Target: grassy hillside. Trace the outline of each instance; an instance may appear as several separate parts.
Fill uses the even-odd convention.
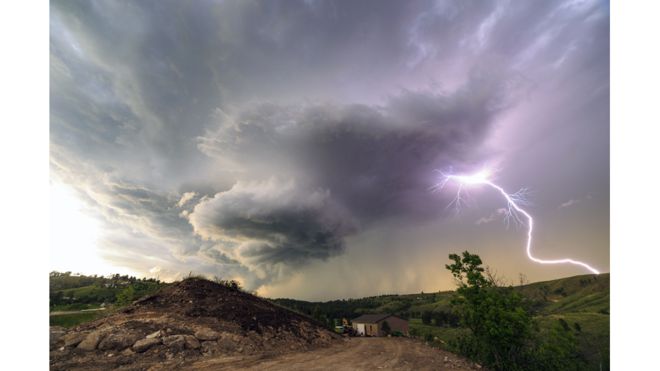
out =
[[[153,293],[166,284],[154,279],[137,279],[137,277],[116,275],[108,276],[89,276],[71,273],[51,272],[49,276],[50,296],[50,324],[69,327],[95,319],[140,297]],[[106,311],[86,311],[92,309],[96,309],[104,307]]]
[[[610,274],[606,273],[599,275],[583,275],[542,282],[533,283],[515,287],[526,298],[541,330],[547,330],[561,320],[565,321],[575,333],[583,356],[589,361],[590,370],[609,369],[609,296]],[[325,302],[310,302],[288,299],[273,299],[276,303],[328,322],[335,322],[342,318],[351,319],[365,313],[393,313],[409,319],[412,334],[428,341],[435,345],[447,348],[449,343],[466,330],[443,323],[436,324],[435,317],[451,311],[452,290],[443,292],[396,295],[386,295],[346,300],[337,300]],[[428,317],[426,323],[421,320],[424,316]]]
[[[610,277],[609,273],[598,275],[583,275],[529,284],[516,287],[529,301],[535,314],[542,315],[577,312],[582,313],[599,313],[605,315],[609,314],[609,289]],[[441,291],[443,292],[395,295],[383,295],[356,299],[336,300],[324,302],[310,302],[292,299],[272,299],[275,302],[301,312],[311,315],[316,311],[327,317],[338,318],[353,318],[365,313],[394,313],[407,318],[420,318],[422,313],[426,311],[436,312],[441,311],[449,311],[451,307],[450,302],[454,291]]]
[[[545,314],[572,312],[585,312],[609,314],[609,297],[610,275],[607,273],[599,275],[583,275],[542,282],[532,283],[519,288],[521,293],[535,302],[537,310]]]

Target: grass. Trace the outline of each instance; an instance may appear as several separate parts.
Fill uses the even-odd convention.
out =
[[[50,315],[50,326],[60,326],[68,328],[73,327],[79,324],[97,319],[103,316],[105,314],[102,312],[82,312],[84,313],[79,313],[59,315]]]
[[[594,293],[583,296],[573,295],[557,302],[550,304],[545,308],[544,312],[548,313],[569,312],[593,312],[597,313],[603,310],[608,310],[610,298],[608,293]]]
[[[549,329],[559,318],[564,319],[572,328],[577,322],[582,330],[576,335],[580,352],[587,361],[591,370],[605,370],[609,369],[609,355],[610,351],[609,344],[610,320],[609,315],[598,313],[589,313],[576,312],[572,313],[552,314],[537,317],[541,329]]]
[[[409,326],[411,331],[424,340],[429,334],[434,338],[435,345],[437,345],[444,349],[449,349],[448,344],[452,341],[457,339],[461,334],[465,334],[467,330],[462,328],[440,327],[431,325],[423,324],[420,318],[411,318],[409,321]]]

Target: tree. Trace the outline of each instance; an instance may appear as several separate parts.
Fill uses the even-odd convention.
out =
[[[381,329],[385,335],[389,335],[391,331],[391,329],[389,324],[387,321],[383,321],[383,322],[381,325]]]
[[[122,305],[127,305],[131,303],[134,299],[135,295],[135,290],[132,285],[131,287],[130,285],[124,289],[118,293],[117,292],[116,299],[117,304]]]
[[[482,261],[480,257],[466,251],[460,256],[454,253],[448,256],[454,262],[445,266],[457,280],[458,288],[452,302],[460,318],[461,324],[470,330],[469,334],[459,339],[456,346],[461,353],[495,370],[523,370],[578,369],[573,364],[569,363],[559,365],[562,358],[574,360],[577,353],[575,343],[566,332],[563,326],[542,341],[537,332],[535,323],[522,296],[510,287],[501,287],[494,276],[489,274],[482,266]],[[561,356],[555,356],[553,352],[557,352]]]
[[[421,317],[423,325],[424,324],[431,324],[432,318],[432,312],[430,311],[423,311]]]

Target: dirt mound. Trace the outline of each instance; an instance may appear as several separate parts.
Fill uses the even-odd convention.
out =
[[[51,370],[87,370],[110,369],[133,370],[177,369],[208,356],[229,356],[262,354],[273,355],[330,345],[339,337],[311,319],[234,288],[201,279],[191,278],[169,286],[154,295],[143,298],[116,314],[68,330],[51,327]]]
[[[165,311],[189,317],[211,317],[239,324],[243,330],[248,331],[253,330],[260,334],[266,327],[285,328],[295,332],[301,328],[293,323],[297,321],[310,321],[310,319],[284,308],[275,305],[268,301],[232,288],[202,279],[187,279],[174,286],[168,287],[157,294],[138,301],[124,311],[126,313],[139,313],[147,311]]]

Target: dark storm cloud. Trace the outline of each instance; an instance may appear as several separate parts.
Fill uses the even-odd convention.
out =
[[[259,105],[234,117],[220,115],[221,122],[216,130],[199,139],[200,148],[229,169],[240,169],[245,178],[297,179],[298,184],[274,181],[247,185],[242,183],[199,203],[188,217],[197,234],[205,238],[225,241],[225,251],[248,266],[297,266],[315,259],[324,259],[344,251],[345,238],[372,224],[390,218],[417,218],[437,216],[445,210],[438,206],[438,197],[429,191],[439,177],[434,170],[480,164],[484,156],[477,149],[493,124],[495,115],[507,106],[507,101],[516,91],[510,81],[490,81],[475,75],[461,88],[449,95],[407,91],[389,98],[384,106],[352,105],[317,105],[297,106]]]
[[[433,169],[480,166],[493,152],[485,145],[503,114],[513,113],[542,82],[551,81],[547,91],[560,90],[572,98],[568,107],[596,113],[601,101],[592,97],[597,86],[607,86],[607,39],[599,36],[609,31],[601,2],[399,1],[52,1],[51,6],[51,166],[54,176],[76,188],[108,223],[113,260],[140,267],[135,250],[142,256],[169,256],[162,269],[199,270],[239,275],[255,286],[286,276],[290,268],[343,253],[347,239],[392,217],[406,222],[440,216],[442,200],[427,190],[435,182]],[[562,113],[562,122],[574,122],[570,113]],[[145,261],[140,269],[149,270],[153,265]],[[521,131],[537,132],[533,124]]]
[[[503,98],[511,95],[511,88],[502,81],[483,81],[476,77],[455,93],[444,95],[408,91],[390,98],[384,106],[350,105],[310,105],[298,107],[268,105],[258,106],[243,113],[234,118],[224,117],[218,130],[200,138],[200,149],[221,161],[229,168],[239,168],[252,177],[293,176],[309,185],[329,190],[334,200],[350,210],[351,214],[366,221],[385,218],[395,215],[425,217],[439,213],[429,189],[439,177],[435,170],[464,165],[479,166],[484,154],[477,149],[493,124],[495,115],[507,106]]]
[[[213,198],[204,199],[196,205],[189,218],[197,234],[206,239],[216,241],[223,251],[249,267],[257,268],[261,275],[274,276],[274,265],[277,270],[298,266],[311,260],[322,259],[341,253],[344,248],[343,237],[354,231],[355,227],[350,214],[334,203],[328,192],[319,190],[310,192],[300,188],[295,182],[272,179],[264,182],[238,183],[228,191],[216,194]]]

